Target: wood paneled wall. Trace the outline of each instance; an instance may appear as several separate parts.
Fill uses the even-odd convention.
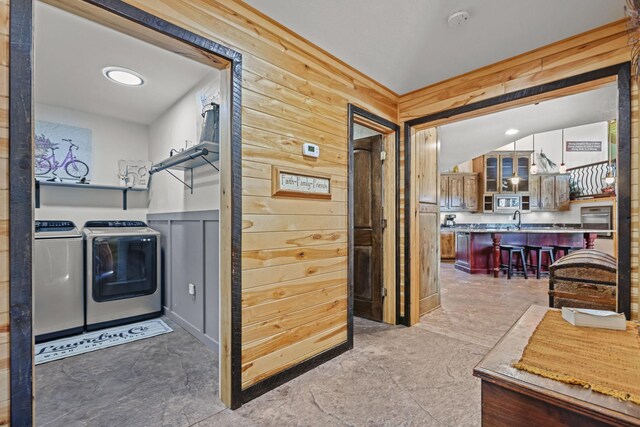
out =
[[[246,388],[266,378],[347,340],[347,106],[349,102],[393,121],[397,120],[397,95],[291,33],[244,4],[230,0],[205,1],[127,0],[131,4],[168,21],[241,52],[243,56],[243,205],[242,386]],[[332,175],[333,197],[329,202],[271,197],[271,166],[285,166],[316,171]],[[320,158],[314,161],[301,156],[303,142],[320,144]]]
[[[9,424],[9,243],[9,167],[8,160],[9,152],[8,129],[8,95],[9,27],[9,0],[0,0],[0,7],[0,138],[0,425]]]
[[[628,61],[630,57],[625,21],[621,20],[599,28],[512,58],[444,81],[407,94],[400,97],[399,115],[402,122],[512,92]],[[632,290],[632,316],[638,319],[638,303],[639,275],[638,266],[640,254],[638,250],[640,223],[639,159],[640,151],[638,136],[638,87],[635,81],[632,86],[632,256],[631,270]],[[487,113],[479,110],[475,115]]]
[[[232,0],[126,0],[131,4],[170,22],[237,50],[243,54],[243,303],[242,383],[245,388],[312,356],[346,341],[347,310],[347,212],[346,189],[347,167],[347,106],[350,102],[392,121],[409,119],[628,60],[630,56],[622,21],[400,97],[242,3]],[[0,423],[8,421],[9,382],[8,377],[8,143],[7,139],[8,63],[8,0],[0,0],[0,99],[3,103],[0,119]],[[332,201],[294,200],[271,197],[269,181],[273,164],[313,170],[332,175],[334,194]],[[633,219],[632,308],[636,317],[638,312],[638,231],[639,227],[638,174],[638,113],[637,88],[634,84],[633,123]],[[314,142],[321,146],[320,160],[308,160],[301,156],[302,142]]]

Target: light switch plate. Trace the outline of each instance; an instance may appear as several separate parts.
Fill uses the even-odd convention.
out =
[[[195,295],[196,289],[194,284],[190,283],[188,285],[188,293],[191,295]]]

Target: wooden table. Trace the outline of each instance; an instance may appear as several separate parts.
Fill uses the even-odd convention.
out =
[[[597,393],[585,388],[556,381],[513,368],[512,364],[519,360],[530,337],[549,308],[533,305],[525,313],[474,369],[474,375],[482,380],[482,426],[507,426],[511,427],[528,426],[640,426],[640,405],[628,402],[622,402],[612,397]]]

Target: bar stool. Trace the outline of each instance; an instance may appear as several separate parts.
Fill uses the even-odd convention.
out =
[[[514,254],[519,254],[521,259],[522,264],[522,268],[521,272],[524,276],[525,279],[528,279],[527,271],[527,267],[524,247],[520,246],[506,245],[500,245],[501,260],[502,258],[502,252],[506,250],[508,257],[508,264],[500,264],[500,269],[507,269],[507,278],[511,279],[513,275],[514,259]]]
[[[556,259],[559,259],[568,254],[574,251],[583,249],[583,247],[572,246],[568,245],[552,245],[553,249],[554,255]],[[559,254],[562,253],[561,257]]]
[[[549,246],[527,245],[526,244],[525,249],[528,261],[532,261],[531,256],[534,252],[536,256],[535,260],[535,264],[531,262],[526,265],[535,270],[537,279],[541,278],[543,264],[542,259],[545,252],[548,256],[548,263],[544,265],[547,269],[547,271],[543,273],[549,275],[548,268],[555,262],[554,253],[554,248]]]

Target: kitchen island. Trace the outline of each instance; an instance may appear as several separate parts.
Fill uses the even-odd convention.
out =
[[[592,249],[599,232],[615,232],[611,230],[602,230],[565,227],[524,227],[520,229],[515,227],[493,228],[477,228],[468,227],[462,228],[448,229],[456,233],[456,246],[455,269],[472,274],[491,274],[499,278],[500,266],[500,244],[522,246],[531,245],[550,246],[559,245]]]

